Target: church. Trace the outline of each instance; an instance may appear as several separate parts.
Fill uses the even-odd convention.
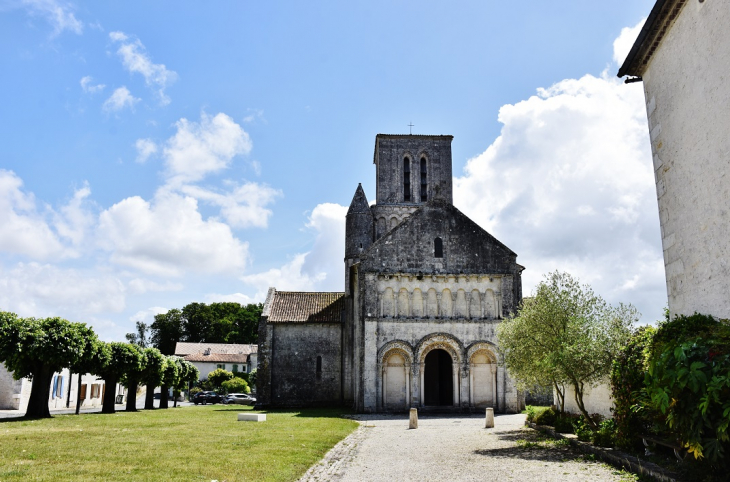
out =
[[[376,203],[370,205],[360,184],[357,188],[346,216],[344,265],[345,281],[344,292],[287,292],[269,288],[259,326],[257,393],[259,407],[348,406],[361,413],[405,411],[412,407],[427,411],[471,411],[492,406],[496,412],[518,413],[524,406],[524,397],[501,363],[496,345],[496,326],[519,306],[522,298],[521,273],[525,268],[516,262],[516,254],[453,206],[451,135],[377,135],[375,139]]]

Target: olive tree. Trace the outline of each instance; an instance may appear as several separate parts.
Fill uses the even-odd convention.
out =
[[[596,428],[596,424],[587,411],[583,400],[585,389],[593,385],[607,380],[616,354],[631,336],[631,326],[640,316],[632,305],[610,306],[587,285],[582,285],[568,274],[555,271],[546,275],[544,280],[537,286],[533,297],[525,299],[517,315],[509,317],[498,329],[498,338],[503,354],[504,363],[512,375],[523,382],[548,381],[556,388],[562,384],[572,388],[577,407],[591,427]]]
[[[31,392],[25,418],[50,418],[48,402],[53,374],[73,365],[83,358],[89,345],[88,340],[97,338],[93,330],[82,323],[75,323],[56,317],[42,319],[30,318],[21,319],[14,313],[0,312],[0,360],[13,375],[15,379],[28,378],[32,379]]]

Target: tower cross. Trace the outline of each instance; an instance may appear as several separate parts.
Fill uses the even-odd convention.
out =
[[[411,123],[408,124],[409,128],[409,135],[412,135],[412,127],[414,126],[411,121]]]

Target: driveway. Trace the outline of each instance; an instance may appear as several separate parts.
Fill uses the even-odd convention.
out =
[[[484,416],[420,416],[418,429],[408,430],[408,416],[366,415],[354,417],[362,424],[354,433],[340,443],[302,477],[301,482],[324,481],[352,482],[371,481],[481,481],[490,480],[551,481],[623,481],[635,479],[599,462],[585,460],[584,456],[568,446],[555,442],[524,426],[525,415],[496,415],[494,429],[484,429]]]

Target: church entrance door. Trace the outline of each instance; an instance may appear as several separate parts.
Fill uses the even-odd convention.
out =
[[[426,406],[453,406],[454,402],[453,387],[453,363],[451,355],[443,349],[435,349],[428,353],[425,359],[424,388],[425,389],[424,400]]]

